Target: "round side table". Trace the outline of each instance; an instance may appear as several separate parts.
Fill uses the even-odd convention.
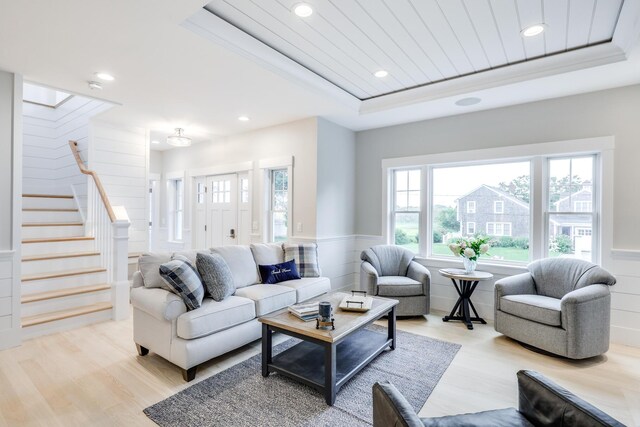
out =
[[[468,273],[462,269],[442,269],[438,271],[442,276],[450,278],[459,296],[459,297],[450,314],[442,319],[445,322],[452,320],[459,320],[464,322],[469,330],[473,329],[472,321],[479,322],[486,325],[486,321],[479,316],[471,300],[471,296],[480,281],[489,280],[494,276],[491,273],[479,271]],[[476,317],[471,317],[471,309]]]

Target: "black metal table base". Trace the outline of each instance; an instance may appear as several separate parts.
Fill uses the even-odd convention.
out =
[[[473,326],[472,322],[479,322],[483,324],[487,322],[479,316],[471,300],[471,296],[480,281],[467,280],[459,279],[459,285],[454,278],[451,278],[459,297],[450,314],[442,319],[445,322],[453,320],[463,321],[466,325],[468,329],[472,330]],[[472,310],[475,317],[471,317],[471,310]]]
[[[396,316],[395,307],[369,322],[339,341],[331,343],[262,323],[262,374],[265,378],[272,372],[277,372],[314,388],[323,393],[327,404],[332,406],[335,402],[337,391],[350,379],[387,348],[394,351],[396,342]],[[275,356],[272,353],[272,332],[280,332],[301,339],[301,342]],[[386,315],[388,319],[388,333],[384,334],[365,329],[370,323]]]

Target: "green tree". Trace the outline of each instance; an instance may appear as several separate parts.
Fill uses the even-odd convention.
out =
[[[570,193],[574,193],[580,190],[583,185],[583,180],[575,174],[572,178],[568,175],[559,179],[556,177],[550,177],[549,184],[549,197],[551,203],[555,203],[563,197]],[[526,203],[530,202],[530,175],[522,175],[509,182],[501,182],[497,185],[499,189],[510,194]]]
[[[510,194],[523,201],[529,204],[530,198],[530,175],[523,175],[513,179],[513,180],[507,183],[501,181],[498,185],[499,189]]]
[[[450,232],[458,232],[460,229],[460,224],[457,219],[457,215],[455,207],[442,207],[436,215],[436,223],[435,230],[439,231],[442,235]]]

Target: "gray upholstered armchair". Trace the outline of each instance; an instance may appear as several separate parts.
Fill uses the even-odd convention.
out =
[[[391,245],[376,245],[360,253],[362,261],[360,275],[360,281],[361,289],[367,291],[368,294],[395,299],[399,301],[396,311],[398,316],[417,316],[429,313],[430,301],[429,295],[430,291],[430,273],[427,268],[413,260],[415,256],[412,252],[402,247]]]
[[[529,272],[498,280],[495,284],[495,330],[516,340],[558,355],[574,359],[583,359],[605,353],[609,347],[610,321],[610,287],[616,283],[616,279],[604,269],[586,261],[569,258],[549,258],[536,261],[528,265]]]

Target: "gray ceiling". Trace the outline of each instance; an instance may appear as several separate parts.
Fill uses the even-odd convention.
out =
[[[566,51],[610,41],[624,0],[308,0],[315,12],[308,18],[300,18],[290,11],[299,0],[213,0],[204,8],[358,98],[362,100]],[[543,35],[524,39],[519,32],[527,26],[543,22],[548,26]],[[380,69],[388,70],[389,75],[381,80],[372,74]]]

